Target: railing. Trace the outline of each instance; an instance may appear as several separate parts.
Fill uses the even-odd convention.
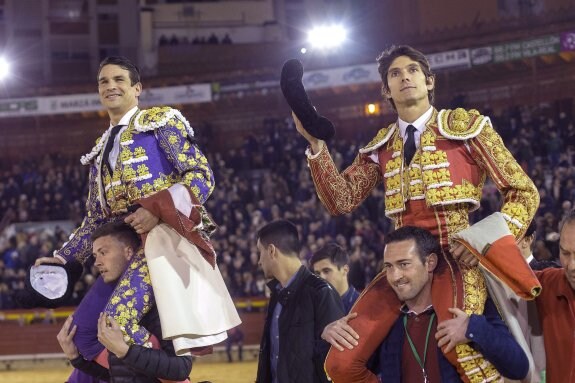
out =
[[[23,359],[27,360],[61,358],[62,351],[55,337],[63,325],[63,320],[73,313],[75,308],[71,307],[53,309],[53,316],[57,323],[39,323],[29,324],[38,309],[22,310],[6,310],[0,313],[4,318],[0,323],[0,362],[6,362]],[[257,297],[252,299],[244,298],[235,300],[242,323],[240,327],[244,334],[244,344],[249,345],[259,344],[264,326],[265,316],[265,310],[268,299]],[[44,317],[41,314],[40,319]]]

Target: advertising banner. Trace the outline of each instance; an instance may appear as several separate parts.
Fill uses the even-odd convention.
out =
[[[575,51],[575,31],[571,31],[569,32],[565,32],[561,34],[561,51]]]
[[[458,49],[460,50],[455,50],[432,54],[426,55],[429,62],[432,70],[446,69],[465,68],[469,68],[471,65],[470,54],[469,49]]]
[[[523,41],[519,41],[493,46],[493,61],[497,63],[525,58],[557,53],[560,51],[561,43],[561,37],[558,35],[550,35],[542,37]]]
[[[330,87],[335,86],[339,86],[355,84],[380,83],[381,81],[376,64],[365,64],[363,65],[359,65],[339,68],[306,72],[303,77],[303,81],[305,88],[310,90]]]
[[[27,116],[49,115],[86,112],[98,111],[103,109],[100,102],[98,94],[94,93],[87,94],[77,94],[58,96],[52,96],[32,98],[12,99],[0,100],[0,118]],[[187,85],[158,88],[152,88],[144,90],[140,97],[140,106],[144,107],[208,102],[212,100],[212,95],[211,84],[196,84],[192,85]]]

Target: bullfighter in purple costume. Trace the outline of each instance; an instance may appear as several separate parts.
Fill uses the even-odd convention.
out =
[[[154,108],[143,110],[138,109],[138,98],[142,89],[138,69],[127,59],[120,57],[108,57],[99,65],[98,82],[100,99],[110,117],[110,126],[99,139],[90,153],[82,157],[82,163],[89,166],[89,195],[86,204],[86,215],[80,227],[75,230],[63,247],[55,252],[53,257],[45,257],[37,260],[36,265],[48,263],[84,262],[91,254],[91,233],[103,224],[117,220],[123,220],[131,225],[143,238],[162,221],[173,228],[182,237],[195,245],[205,260],[215,269],[215,255],[208,236],[216,229],[202,205],[213,191],[214,185],[213,174],[205,157],[194,142],[194,133],[188,122],[179,111],[168,107]],[[149,346],[150,333],[138,324],[140,320],[149,310],[154,297],[147,265],[136,258],[130,268],[131,272],[124,275],[107,301],[104,311],[115,319],[121,326],[128,342]],[[91,340],[78,343],[78,347],[83,356],[82,343],[86,348],[85,353],[92,356],[97,350]],[[217,331],[217,336],[196,344],[205,347],[223,340]],[[89,333],[93,333],[93,326],[86,323],[78,323],[77,336],[81,336],[83,327]],[[235,309],[231,316],[230,329],[239,323]],[[93,293],[90,298],[102,301],[102,294]],[[76,312],[75,317],[88,319],[89,315]],[[104,285],[96,283],[94,288]]]

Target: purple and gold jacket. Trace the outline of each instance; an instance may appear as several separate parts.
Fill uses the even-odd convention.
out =
[[[96,228],[108,222],[123,218],[129,206],[136,204],[138,200],[145,198],[178,183],[188,187],[202,205],[214,189],[214,176],[206,158],[194,143],[194,132],[189,123],[178,110],[168,107],[155,107],[150,109],[136,111],[127,128],[120,133],[120,149],[115,168],[111,174],[107,167],[103,165],[102,153],[110,136],[111,127],[99,138],[91,152],[81,158],[82,164],[90,166],[89,183],[89,194],[86,204],[86,214],[80,227],[74,231],[67,242],[53,255],[62,257],[67,261],[76,260],[83,263],[92,253],[91,234]]]

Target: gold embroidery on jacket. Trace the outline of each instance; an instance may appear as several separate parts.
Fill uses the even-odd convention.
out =
[[[458,361],[471,383],[478,383],[488,381],[495,381],[500,378],[500,374],[489,361],[486,360],[480,352],[474,349],[468,344],[462,344],[455,347],[458,357]],[[472,268],[462,268],[462,272],[464,291],[464,311],[469,315],[475,314],[482,315],[487,297],[487,288],[483,276],[477,267]]]

